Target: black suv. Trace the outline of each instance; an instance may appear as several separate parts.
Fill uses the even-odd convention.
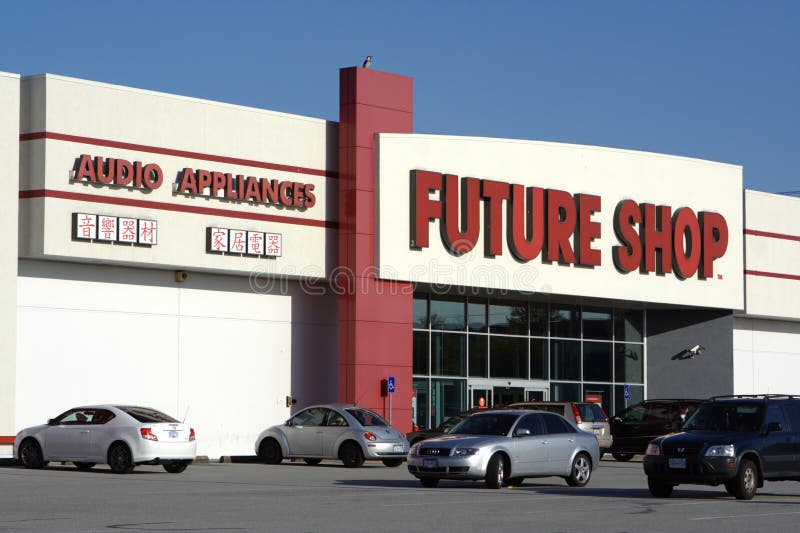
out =
[[[715,397],[699,406],[683,425],[679,433],[656,438],[649,445],[643,462],[651,495],[666,498],[678,484],[692,484],[725,485],[727,491],[738,499],[751,499],[765,480],[800,480],[800,398],[786,395],[739,395],[733,396]]]
[[[678,430],[682,422],[680,418],[681,408],[687,407],[689,416],[704,400],[696,399],[653,399],[640,402],[616,414],[611,420],[611,430],[613,441],[610,451],[615,459],[619,461],[630,461],[635,454],[643,454],[652,439]]]

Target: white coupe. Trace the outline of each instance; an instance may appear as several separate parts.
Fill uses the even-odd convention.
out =
[[[80,469],[90,469],[97,464],[108,464],[115,473],[130,473],[137,464],[161,464],[168,473],[182,473],[195,458],[196,444],[194,429],[157,410],[145,407],[127,406],[97,405],[70,409],[57,417],[49,420],[47,424],[24,429],[18,433],[14,441],[13,454],[26,468],[42,468],[52,461],[71,462]]]

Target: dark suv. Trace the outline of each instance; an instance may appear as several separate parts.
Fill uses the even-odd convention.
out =
[[[800,480],[800,408],[800,397],[780,395],[717,396],[700,405],[683,425],[679,433],[656,438],[649,444],[644,461],[644,470],[648,477],[648,485],[653,497],[668,497],[675,486],[685,484],[725,485],[727,491],[738,499],[751,499],[765,480]]]
[[[613,457],[619,461],[629,461],[637,454],[643,454],[652,439],[678,430],[681,424],[680,417],[681,407],[687,407],[689,416],[703,400],[697,399],[652,399],[643,401],[627,408],[613,417],[611,421],[611,432],[614,440],[610,450]]]

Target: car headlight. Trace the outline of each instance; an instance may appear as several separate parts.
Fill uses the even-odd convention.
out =
[[[410,455],[417,455],[418,450],[420,445],[418,443],[411,446],[410,451],[409,450]]]
[[[708,457],[734,457],[735,455],[734,445],[730,444],[726,445],[715,445],[708,448],[705,455]]]
[[[651,442],[648,446],[646,450],[646,455],[653,456],[657,456],[661,455],[661,449],[659,444]]]
[[[453,456],[468,456],[475,455],[479,453],[479,448],[455,448],[454,453],[453,451]]]

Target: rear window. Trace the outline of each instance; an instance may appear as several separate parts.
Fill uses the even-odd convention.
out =
[[[346,411],[358,421],[363,427],[372,426],[388,426],[389,424],[377,414],[365,409],[346,409]]]
[[[598,405],[594,404],[577,404],[577,405],[582,421],[587,422],[605,422],[606,418],[602,410]]]
[[[142,423],[177,423],[178,421],[167,415],[154,409],[142,407],[118,406],[116,407],[118,408],[138,421]]]

